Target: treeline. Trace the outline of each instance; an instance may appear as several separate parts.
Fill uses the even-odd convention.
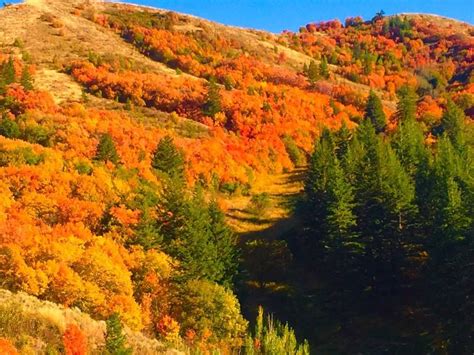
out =
[[[434,126],[431,133],[437,136],[434,143],[426,140],[422,128],[416,119],[417,96],[410,88],[404,87],[398,92],[397,127],[392,133],[386,130],[386,120],[380,101],[374,93],[369,96],[364,120],[354,132],[344,126],[337,132],[325,130],[317,142],[310,163],[302,212],[305,218],[305,230],[298,239],[307,266],[323,269],[334,291],[335,312],[344,314],[361,299],[370,299],[371,307],[379,311],[393,310],[402,303],[401,299],[408,295],[412,306],[417,305],[433,323],[425,336],[432,350],[440,346],[452,353],[465,353],[474,347],[473,309],[474,209],[473,151],[467,140],[466,120],[463,111],[452,102],[448,102],[439,125]]]

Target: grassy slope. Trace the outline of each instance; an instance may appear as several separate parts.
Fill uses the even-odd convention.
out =
[[[45,353],[54,349],[62,350],[62,335],[68,324],[76,324],[88,339],[90,352],[96,354],[103,353],[104,342],[105,322],[93,320],[87,315],[76,309],[71,309],[46,301],[41,301],[34,297],[23,293],[13,293],[0,288],[0,337],[9,338],[21,353]],[[154,339],[147,338],[143,334],[125,329],[128,344],[134,348],[136,354],[180,354],[180,352],[168,349],[161,343]]]

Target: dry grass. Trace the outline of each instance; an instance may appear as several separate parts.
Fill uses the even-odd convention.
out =
[[[251,196],[234,196],[226,199],[226,205],[233,206],[227,210],[227,219],[230,226],[238,233],[249,233],[267,230],[275,224],[289,218],[291,214],[294,200],[300,195],[303,187],[304,173],[304,168],[272,176],[258,177],[252,187]],[[269,205],[264,214],[256,214],[251,212],[251,197],[263,193],[269,194]]]
[[[62,336],[68,324],[74,324],[78,326],[88,339],[89,350],[90,354],[102,354],[104,349],[104,337],[106,326],[104,321],[93,320],[90,316],[75,309],[66,308],[51,302],[41,301],[34,297],[23,293],[13,293],[6,290],[0,289],[0,337],[4,337],[10,340],[22,354],[59,353],[63,351]],[[138,332],[132,331],[126,328],[125,331],[129,345],[133,347],[135,354],[182,354],[172,349],[167,349],[164,345],[155,339],[151,339]]]

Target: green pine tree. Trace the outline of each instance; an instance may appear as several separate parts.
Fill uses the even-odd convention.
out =
[[[184,176],[185,167],[184,156],[183,152],[177,148],[170,136],[166,136],[161,139],[156,148],[152,158],[152,167],[158,171],[167,175],[168,177],[182,179]]]
[[[418,97],[413,87],[406,85],[400,88],[397,93],[398,100],[397,107],[397,117],[399,122],[403,122],[416,119],[417,101]]]
[[[375,92],[371,90],[366,104],[365,113],[365,118],[370,120],[372,124],[375,128],[377,133],[384,131],[387,123],[386,116],[383,110],[382,103],[380,99],[375,93]]]
[[[26,67],[24,67],[22,73],[20,81],[21,84],[25,90],[32,90],[33,88],[33,83],[31,75],[28,68]]]
[[[119,316],[116,312],[107,319],[106,324],[107,330],[105,339],[106,343],[106,349],[108,354],[113,355],[128,355],[133,353],[131,348],[126,347],[126,339],[123,333],[123,329],[121,321]]]
[[[462,109],[457,106],[453,101],[449,100],[445,111],[442,117],[441,122],[441,131],[446,133],[455,148],[459,149],[463,149],[465,144],[464,129],[465,131],[465,115]]]
[[[236,239],[234,234],[225,221],[225,215],[214,200],[209,205],[210,230],[212,237],[212,241],[216,246],[216,247],[220,261],[221,270],[220,272],[222,276],[216,281],[225,286],[232,287],[233,280],[237,273],[238,259],[236,244]]]
[[[116,150],[114,142],[110,134],[106,133],[100,137],[99,143],[97,147],[97,151],[94,160],[99,161],[105,162],[109,161],[117,165],[120,159]]]
[[[345,157],[347,154],[349,148],[350,142],[352,139],[352,132],[347,126],[346,122],[343,122],[342,126],[341,127],[335,134],[336,148],[337,158],[342,161],[343,161]]]
[[[211,78],[208,83],[207,93],[206,100],[203,106],[203,114],[210,117],[214,117],[218,113],[222,111],[222,106],[221,102],[220,89],[215,79]]]
[[[330,75],[327,58],[324,56],[323,56],[320,62],[319,70],[319,74],[322,78],[327,79],[329,79]]]
[[[313,60],[311,60],[307,70],[307,75],[310,85],[313,86],[319,79],[320,78],[319,69],[315,61]]]
[[[325,129],[316,143],[311,158],[307,178],[305,184],[306,199],[305,203],[304,212],[307,224],[307,235],[308,251],[313,255],[321,253],[324,249],[323,240],[325,236],[324,226],[326,222],[328,195],[328,187],[331,169],[333,165],[335,157],[335,147],[333,134],[327,129]]]
[[[413,116],[408,116],[399,122],[397,129],[392,140],[393,145],[401,162],[411,177],[416,178],[416,175],[424,172],[420,169],[422,165],[426,166],[429,155],[428,151],[424,143],[424,135],[420,124],[415,120]]]
[[[0,75],[3,79],[4,84],[7,85],[14,83],[16,80],[15,65],[12,57],[11,56],[7,62],[3,64],[1,72],[1,75]]]

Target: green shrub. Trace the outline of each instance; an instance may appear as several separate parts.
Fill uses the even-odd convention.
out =
[[[240,313],[240,306],[237,297],[229,290],[224,287],[209,281],[199,280],[190,280],[185,286],[184,292],[180,300],[178,319],[181,325],[183,331],[192,330],[196,332],[198,336],[206,336],[206,332],[211,331],[210,337],[212,342],[222,341],[226,344],[232,347],[240,345],[245,336],[247,323]]]
[[[78,173],[82,175],[91,175],[93,170],[92,166],[90,166],[87,162],[83,161],[81,161],[75,164],[75,168]]]
[[[251,199],[248,207],[248,211],[252,214],[256,215],[257,216],[264,216],[268,211],[271,205],[271,202],[270,197],[268,193],[259,193],[261,194],[253,195]]]
[[[13,150],[5,150],[0,147],[0,167],[12,165],[17,166],[26,164],[27,165],[37,165],[44,162],[44,154],[35,154],[31,147],[27,147],[17,148]]]
[[[290,159],[296,167],[298,167],[303,166],[306,162],[304,154],[296,144],[294,140],[291,136],[286,136],[283,138],[283,142]]]
[[[19,137],[20,135],[20,129],[17,123],[14,121],[4,117],[0,122],[0,135],[1,135],[8,138],[14,139]]]
[[[310,350],[308,342],[304,339],[303,343],[299,344],[296,338],[294,331],[286,324],[282,324],[278,321],[274,319],[271,315],[267,316],[266,322],[264,322],[263,308],[259,306],[258,317],[257,315],[255,330],[253,336],[250,333],[247,338],[245,348],[243,353],[247,355],[260,354],[277,354],[308,355],[310,354]]]
[[[52,135],[50,131],[45,127],[37,125],[26,126],[21,135],[23,139],[31,143],[39,144],[48,148],[51,144],[51,137]]]

